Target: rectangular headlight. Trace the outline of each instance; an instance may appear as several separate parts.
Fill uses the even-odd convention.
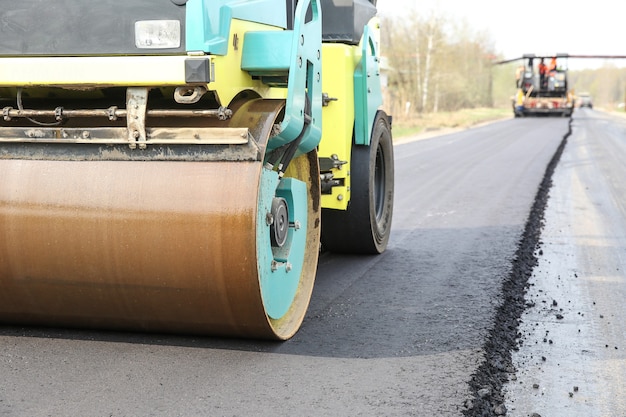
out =
[[[176,48],[180,47],[181,41],[181,26],[178,20],[149,20],[144,21],[139,21],[135,22],[135,44],[137,48],[146,49],[161,49]]]

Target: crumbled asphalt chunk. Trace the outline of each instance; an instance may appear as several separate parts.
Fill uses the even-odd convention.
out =
[[[548,165],[542,181],[538,190],[515,255],[509,275],[502,281],[501,298],[502,302],[496,311],[493,326],[488,335],[484,346],[485,360],[478,368],[469,382],[470,389],[474,396],[472,407],[463,411],[463,415],[467,417],[491,417],[504,414],[496,414],[495,409],[504,403],[503,385],[509,378],[511,374],[505,370],[513,366],[511,351],[517,349],[522,344],[517,337],[520,319],[526,307],[525,294],[529,286],[528,282],[539,259],[535,254],[542,243],[540,237],[544,222],[544,215],[552,182],[552,176],[565,147],[572,130],[572,120],[570,119],[568,132],[564,137]],[[493,389],[490,396],[483,398],[477,393],[486,386],[491,386]]]
[[[507,411],[507,410],[504,404],[500,404],[495,407],[494,408],[494,413],[498,416],[502,416],[506,415]]]
[[[490,396],[491,394],[491,389],[487,388],[479,389],[477,393],[480,398],[486,398]]]

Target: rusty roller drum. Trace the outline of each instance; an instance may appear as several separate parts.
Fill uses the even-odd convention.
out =
[[[319,179],[316,154],[312,152],[294,159],[281,181],[277,173],[264,167],[262,157],[252,161],[159,161],[86,160],[0,159],[0,320],[9,323],[184,333],[277,339],[287,339],[295,333],[302,322],[311,295],[317,262],[319,239]],[[282,106],[257,99],[257,104],[246,104],[231,120],[231,125],[244,125],[253,120],[252,130],[262,152]]]

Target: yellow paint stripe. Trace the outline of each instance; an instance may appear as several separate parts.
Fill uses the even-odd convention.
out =
[[[34,57],[4,58],[0,59],[0,86],[119,86],[164,86],[185,84],[185,56],[116,56],[114,57]]]

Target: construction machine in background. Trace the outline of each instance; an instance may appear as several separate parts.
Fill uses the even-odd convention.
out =
[[[586,107],[591,109],[592,107],[593,109],[593,102],[592,98],[590,94],[586,92],[581,92],[576,95],[576,106],[580,108]]]
[[[567,54],[546,55],[540,56],[533,54],[525,54],[522,59],[523,63],[518,69],[516,80],[517,91],[513,101],[513,111],[515,117],[536,116],[541,115],[571,117],[574,107],[574,101],[573,94],[568,90],[567,70]],[[553,69],[546,69],[545,74],[540,68],[541,62],[549,68],[549,63],[544,61],[554,59],[557,64]]]
[[[62,326],[133,331],[167,332],[285,340],[296,334],[303,320],[311,297],[320,249],[343,253],[378,254],[386,250],[392,222],[394,180],[391,118],[382,109],[379,45],[375,1],[289,0],[57,0],[43,4],[40,0],[25,0],[4,6],[0,56],[0,98],[3,115],[0,132],[0,321],[4,324]]]

